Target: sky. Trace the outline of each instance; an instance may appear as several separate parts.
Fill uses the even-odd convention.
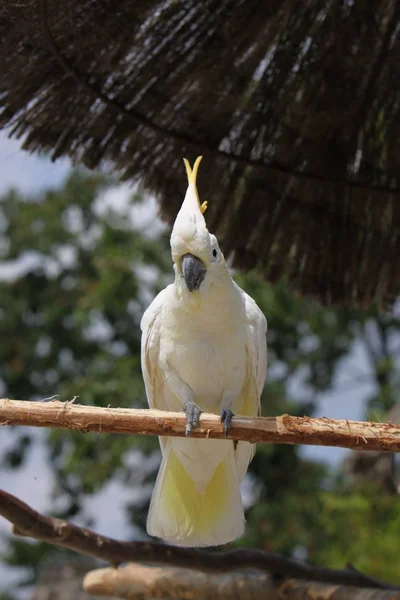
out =
[[[14,187],[29,195],[34,195],[44,188],[59,186],[71,167],[69,160],[63,159],[53,163],[47,158],[31,155],[21,150],[19,141],[8,139],[4,132],[0,132],[0,195],[10,187]],[[324,416],[334,418],[363,419],[365,399],[375,390],[368,382],[363,385],[352,383],[353,374],[368,373],[368,362],[361,345],[355,344],[350,357],[343,361],[335,379],[335,383],[332,390],[319,396],[319,407],[317,416]],[[47,467],[44,447],[40,443],[35,445],[24,468],[15,472],[11,471],[0,471],[0,484],[1,488],[28,502],[32,507],[40,511],[48,510],[52,489],[52,478]],[[134,500],[134,491],[114,481],[98,494],[88,500],[88,509],[97,516],[96,530],[100,533],[125,540],[132,530],[127,527],[123,507],[129,501]],[[336,466],[347,452],[338,448],[303,447],[303,453],[307,456],[327,461]],[[130,186],[124,185],[115,190],[111,190],[104,202],[124,202],[132,192]],[[12,575],[9,569],[0,563],[0,592],[19,577],[19,573]],[[8,444],[13,431],[3,427],[0,433],[0,456]],[[12,530],[10,525],[0,517],[0,551],[1,549],[1,535]],[[156,205],[154,199],[149,199],[146,211],[156,220]],[[139,206],[133,216],[138,222],[150,216],[143,213],[143,209]],[[11,268],[0,270],[0,276],[7,277],[14,275],[11,270],[21,268],[15,265]],[[296,395],[301,387],[299,382],[293,382],[292,394]],[[35,434],[39,440],[44,433],[38,429]]]

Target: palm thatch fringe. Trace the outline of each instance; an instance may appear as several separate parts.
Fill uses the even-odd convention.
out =
[[[400,35],[400,3],[390,0],[341,1],[247,0],[134,0],[16,0],[12,2],[0,1],[0,127],[9,128],[12,135],[23,138],[25,150],[49,150],[54,160],[65,154],[93,169],[110,163],[125,179],[143,179],[144,185],[158,195],[165,218],[174,219],[186,187],[181,158],[205,154],[199,179],[200,195],[209,201],[208,221],[227,255],[233,254],[236,266],[247,269],[258,267],[271,282],[285,276],[293,287],[326,303],[390,304],[399,292],[400,278],[400,174]]]

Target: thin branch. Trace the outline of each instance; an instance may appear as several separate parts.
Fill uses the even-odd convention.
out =
[[[248,568],[257,569],[271,574],[305,580],[310,580],[341,585],[398,590],[395,586],[381,582],[360,573],[352,568],[337,570],[305,564],[276,554],[254,549],[242,549],[213,552],[144,541],[130,542],[118,541],[62,520],[42,515],[14,496],[0,490],[0,514],[14,525],[14,533],[59,546],[90,556],[105,560],[116,566],[124,562],[139,562],[189,568],[209,572],[233,571]]]
[[[71,402],[36,402],[0,399],[0,426],[14,425],[57,428],[78,430],[82,432],[114,433],[185,437],[185,414],[155,410],[110,408],[77,405]],[[251,418],[238,416],[234,417],[228,437],[229,439],[254,443],[275,443],[317,445],[340,447],[360,450],[400,452],[400,424],[363,422],[322,418],[295,417],[286,414],[277,417],[265,417]],[[224,428],[221,424],[219,416],[202,413],[199,426],[192,431],[192,437],[201,438],[225,439]]]
[[[178,598],[194,598],[198,600],[207,600],[211,597],[215,600],[276,600],[286,599],[323,600],[365,600],[367,594],[369,600],[400,600],[400,594],[392,591],[384,591],[357,589],[353,587],[336,586],[293,579],[280,580],[270,575],[253,571],[245,571],[226,574],[207,574],[188,569],[165,567],[152,567],[131,563],[118,569],[106,568],[93,570],[87,573],[83,581],[83,589],[91,594],[130,599],[162,598],[164,600],[174,600]]]

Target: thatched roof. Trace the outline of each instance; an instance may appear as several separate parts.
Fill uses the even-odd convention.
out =
[[[186,187],[182,156],[204,155],[199,182],[201,196],[209,200],[208,222],[227,254],[234,252],[237,267],[260,267],[266,279],[275,280],[285,274],[296,289],[327,301],[369,305],[374,300],[391,303],[400,289],[400,38],[400,4],[394,0],[305,0],[299,3],[292,0],[118,0],[3,0],[0,4],[0,127],[11,127],[13,135],[24,136],[26,150],[48,149],[54,159],[66,154],[92,168],[108,161],[127,178],[143,177],[145,184],[159,195],[163,212],[171,220],[176,213]]]

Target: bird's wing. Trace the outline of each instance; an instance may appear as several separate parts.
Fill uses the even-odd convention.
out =
[[[167,410],[165,403],[163,384],[163,379],[159,367],[160,332],[161,326],[161,313],[168,287],[159,293],[147,309],[142,318],[140,326],[142,331],[141,350],[141,365],[148,403],[150,408],[154,408],[162,410]]]
[[[266,377],[267,369],[267,345],[266,341],[267,327],[267,322],[264,315],[255,302],[249,295],[242,291],[244,299],[247,323],[249,330],[249,335],[247,348],[248,362],[248,374],[244,390],[244,409],[243,414],[246,416],[255,416],[260,414],[260,399],[263,389]],[[255,445],[248,442],[239,442],[235,456],[237,473],[240,482],[242,481],[246,473],[255,451]]]
[[[161,318],[162,308],[165,301],[169,286],[158,294],[143,315],[140,326],[142,331],[141,350],[141,364],[147,399],[150,408],[162,410],[168,410],[166,403],[164,384],[164,380],[159,365],[160,343]],[[163,454],[167,441],[166,437],[159,437],[160,445]]]
[[[267,342],[266,338],[267,332],[267,321],[263,313],[253,299],[243,291],[244,297],[246,315],[250,332],[248,347],[250,378],[255,381],[257,397],[259,403],[264,386],[267,372]],[[260,412],[260,405],[258,404],[258,414]]]

